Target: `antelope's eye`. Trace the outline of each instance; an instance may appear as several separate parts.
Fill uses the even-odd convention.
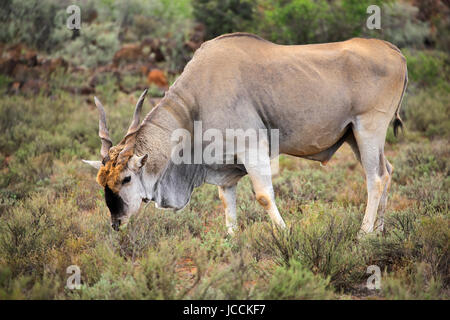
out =
[[[122,181],[122,185],[127,183],[130,182],[131,178],[131,176],[129,176],[125,177]]]

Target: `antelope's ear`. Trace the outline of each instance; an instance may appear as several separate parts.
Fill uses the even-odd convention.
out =
[[[140,168],[144,166],[146,163],[148,158],[148,154],[146,154],[142,156],[137,159],[138,160],[138,164]]]
[[[96,169],[99,170],[102,164],[102,162],[100,161],[96,161],[84,160],[83,158],[82,162],[90,165]]]
[[[133,155],[133,157],[129,160],[128,165],[129,168],[137,172],[140,169],[146,164],[148,158],[148,154],[144,154],[146,155],[140,156]]]

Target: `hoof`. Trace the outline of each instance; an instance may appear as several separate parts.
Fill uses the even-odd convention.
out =
[[[282,229],[286,229],[286,225],[284,221],[282,220],[279,222],[278,222],[277,226]]]
[[[366,237],[371,234],[372,234],[372,232],[368,232],[362,229],[360,229],[357,235],[357,239],[360,240],[364,239]]]
[[[237,230],[237,226],[233,226],[231,227],[227,227],[227,236],[232,237],[236,236],[235,235],[235,230]]]

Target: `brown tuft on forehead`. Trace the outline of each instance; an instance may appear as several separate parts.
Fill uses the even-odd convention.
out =
[[[117,193],[121,184],[120,181],[120,175],[122,171],[126,168],[128,160],[133,156],[134,152],[133,148],[127,149],[125,155],[123,152],[119,158],[119,153],[125,148],[125,144],[120,144],[109,149],[109,152],[106,163],[103,164],[99,170],[97,176],[97,182],[103,187],[108,186],[113,192]]]
[[[97,182],[105,188],[107,187],[112,191],[116,193],[119,191],[121,183],[120,182],[120,174],[126,167],[129,160],[133,155],[134,153],[137,135],[141,126],[139,121],[140,117],[140,113],[148,90],[147,88],[140,96],[136,104],[132,122],[128,129],[127,133],[120,143],[116,146],[112,147],[112,144],[106,124],[106,114],[103,106],[99,100],[95,97],[94,98],[95,103],[99,111],[100,116],[99,123],[99,135],[102,141],[101,155],[103,159],[102,164],[97,175]]]

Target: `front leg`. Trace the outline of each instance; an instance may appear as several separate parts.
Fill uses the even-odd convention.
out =
[[[272,223],[282,228],[287,227],[279,212],[275,202],[274,192],[272,183],[271,166],[268,148],[263,148],[267,145],[262,143],[258,152],[253,152],[253,157],[257,156],[257,160],[244,162],[244,165],[251,180],[256,197],[257,200],[269,215]],[[244,157],[240,157],[240,159],[244,159]]]
[[[256,195],[256,199],[269,215],[271,219],[272,223],[282,228],[286,227],[285,223],[282,218],[277,208],[275,201],[273,188],[271,178],[272,177],[261,172],[261,168],[254,167],[252,168],[246,168],[248,172],[250,178]],[[263,171],[270,170],[270,163],[269,168],[263,169]]]
[[[237,228],[236,205],[236,183],[235,185],[226,187],[218,186],[219,193],[219,197],[223,203],[225,210],[225,214],[227,231],[229,235],[233,235]]]

